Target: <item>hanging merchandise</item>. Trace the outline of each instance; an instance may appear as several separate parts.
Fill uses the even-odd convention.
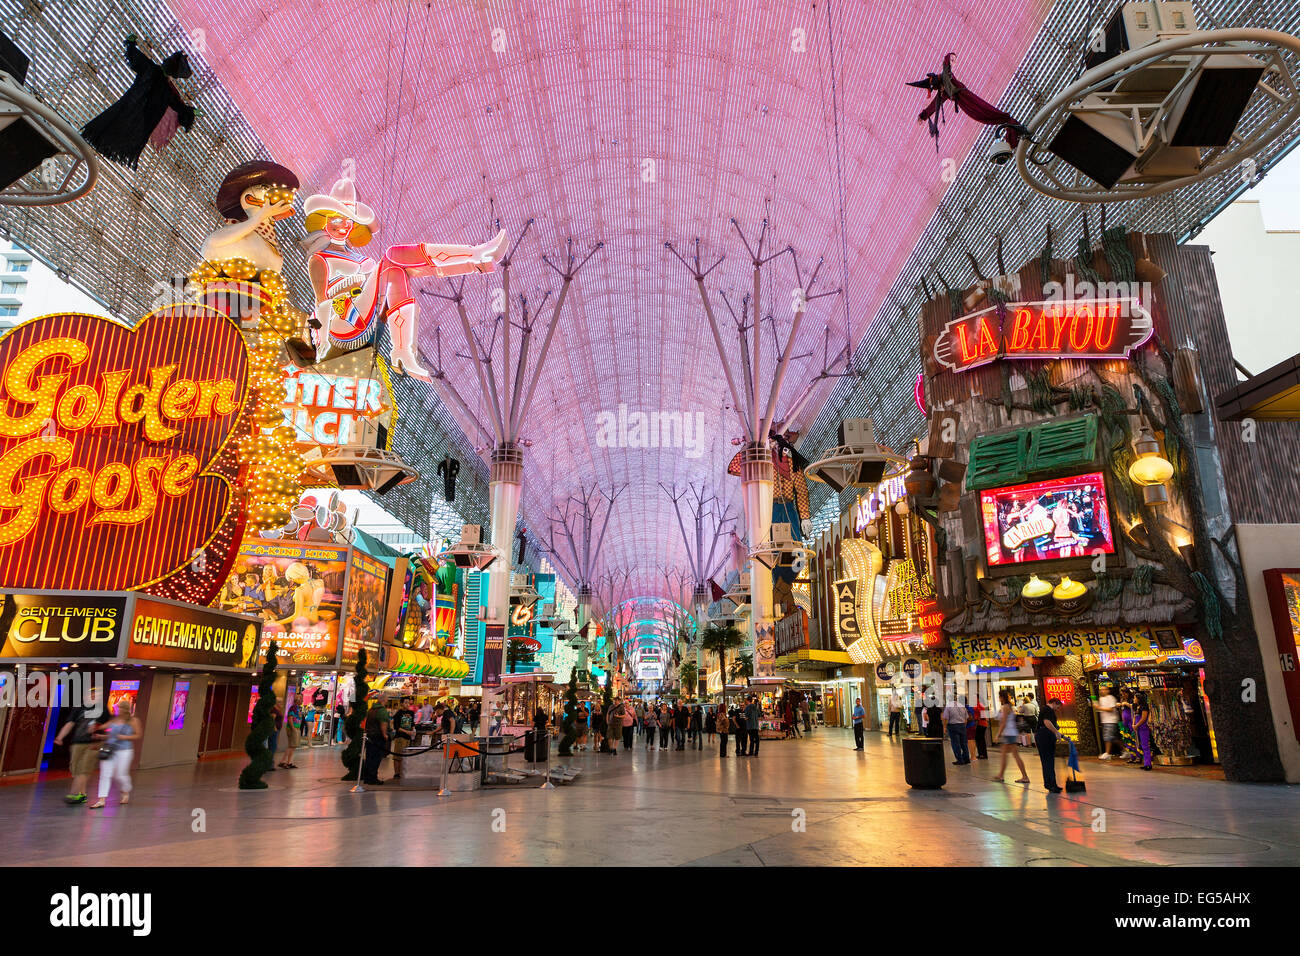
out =
[[[190,129],[195,119],[195,110],[182,99],[174,81],[190,77],[192,73],[186,54],[180,51],[174,52],[159,65],[139,50],[137,36],[131,35],[125,39],[125,58],[136,78],[120,99],[86,124],[82,131],[84,138],[100,153],[111,160],[135,170],[146,143],[152,144],[158,152],[165,148],[178,128]]]
[[[447,454],[438,466],[437,472],[442,477],[444,486],[444,501],[449,502],[455,502],[455,489],[456,479],[460,469],[460,462]]]
[[[327,344],[344,352],[373,344],[378,328],[376,317],[388,322],[392,344],[391,361],[394,370],[431,382],[430,374],[418,364],[415,352],[419,311],[411,292],[410,278],[427,275],[447,276],[493,271],[507,249],[504,229],[489,242],[476,246],[424,243],[399,244],[388,247],[378,261],[357,250],[371,241],[377,220],[373,209],[357,201],[354,180],[345,177],[338,180],[329,193],[310,196],[304,204],[309,248],[314,249],[308,263],[316,302],[316,346]]]

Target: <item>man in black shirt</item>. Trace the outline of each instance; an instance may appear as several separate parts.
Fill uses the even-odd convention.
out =
[[[70,762],[69,769],[72,776],[71,788],[64,800],[70,804],[83,804],[86,800],[86,790],[90,776],[97,770],[99,745],[94,741],[93,732],[96,725],[107,718],[101,700],[100,688],[92,685],[85,695],[86,705],[70,711],[53,743],[61,745],[67,737],[70,745]]]
[[[401,779],[404,761],[401,755],[414,738],[415,717],[412,698],[406,697],[402,700],[392,719],[393,732],[391,746],[393,753],[394,779]]]

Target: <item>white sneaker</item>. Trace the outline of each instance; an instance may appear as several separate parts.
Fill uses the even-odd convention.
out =
[[[1111,754],[1106,753],[1099,756],[1099,760],[1107,760],[1111,759]]]

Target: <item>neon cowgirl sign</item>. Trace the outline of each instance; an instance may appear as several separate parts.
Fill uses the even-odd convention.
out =
[[[1136,298],[1057,300],[1007,304],[1001,309],[995,306],[949,321],[934,344],[934,359],[952,371],[965,371],[1000,359],[1117,359],[1127,357],[1131,351],[1149,340],[1153,332],[1152,317]]]

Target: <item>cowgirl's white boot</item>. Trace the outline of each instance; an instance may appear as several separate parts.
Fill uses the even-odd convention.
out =
[[[507,250],[508,241],[506,232],[503,228],[491,241],[475,246],[449,245],[426,243],[424,248],[437,275],[444,277],[476,272],[492,272]]]
[[[402,374],[428,382],[432,381],[429,372],[420,365],[415,355],[414,349],[417,324],[416,304],[413,300],[409,300],[390,313],[388,321],[392,345],[390,361],[395,370]]]

